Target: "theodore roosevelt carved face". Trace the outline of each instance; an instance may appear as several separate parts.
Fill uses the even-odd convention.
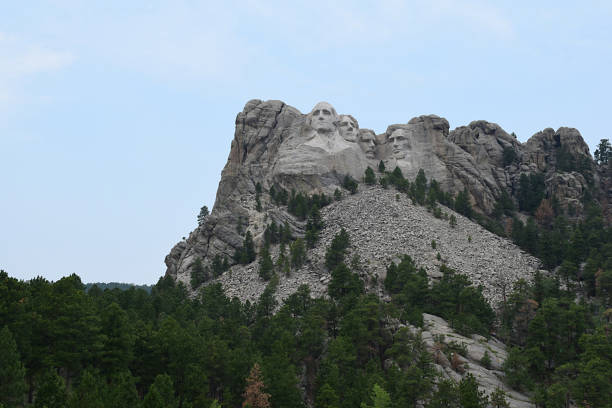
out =
[[[318,102],[315,106],[309,115],[309,123],[311,127],[319,133],[326,133],[333,132],[336,128],[336,123],[339,119],[337,114],[335,110],[329,103],[325,102]]]
[[[358,140],[359,129],[358,124],[355,118],[350,115],[340,115],[340,117],[338,125],[340,134],[346,141],[353,142],[357,142]]]

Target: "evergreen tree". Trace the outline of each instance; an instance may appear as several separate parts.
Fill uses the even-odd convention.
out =
[[[463,377],[459,384],[459,397],[461,408],[487,408],[488,402],[488,398],[484,392],[478,389],[478,384],[474,376],[470,373]]]
[[[595,151],[594,156],[596,162],[601,165],[606,165],[612,155],[612,146],[608,139],[601,139],[600,143]]]
[[[197,257],[191,266],[191,278],[190,282],[193,289],[197,288],[209,278],[208,274],[202,263],[201,258]]]
[[[381,159],[378,165],[378,170],[380,173],[384,173],[385,171],[385,165],[383,161]]]
[[[368,166],[366,170],[365,171],[364,182],[369,185],[372,185],[376,183],[376,179],[373,169]]]
[[[342,186],[346,189],[352,194],[356,193],[358,188],[358,184],[351,176],[347,175],[344,178]]]
[[[391,408],[392,406],[391,398],[388,392],[387,392],[381,387],[377,384],[374,384],[371,397],[372,405],[369,405],[362,402],[361,404],[361,408]]]
[[[36,394],[36,397],[34,405],[35,408],[66,408],[67,402],[67,395],[64,380],[53,370],[48,370],[42,377],[41,383]]]
[[[209,211],[207,206],[206,205],[202,207],[199,213],[197,218],[199,227],[200,226],[202,226],[206,218],[209,214]]]
[[[143,408],[174,408],[179,407],[175,397],[173,382],[169,375],[165,374],[161,374],[156,376],[154,381],[144,399],[143,404]]]
[[[417,202],[422,206],[425,202],[425,197],[427,185],[427,180],[423,169],[419,169],[415,182],[415,197]]]
[[[15,341],[8,327],[4,326],[0,331],[0,404],[4,404],[7,408],[20,405],[23,400],[26,389],[25,376],[25,370],[21,362]]]
[[[304,242],[302,239],[299,238],[293,242],[290,247],[290,251],[291,265],[295,268],[300,268],[303,264],[305,260],[305,256],[306,254]]]
[[[105,373],[110,374],[114,372],[127,370],[132,358],[132,349],[135,340],[132,331],[128,315],[117,303],[113,302],[103,309],[101,315],[101,333],[103,336],[103,346],[100,358],[100,367]]]
[[[464,190],[458,194],[455,200],[455,210],[459,213],[463,215],[468,218],[472,218],[472,209],[467,188],[464,188]]]
[[[334,237],[329,247],[326,252],[325,258],[325,262],[326,266],[330,271],[334,269],[338,265],[344,261],[345,255],[350,243],[349,236],[345,229],[343,227],[340,232]]]
[[[266,281],[270,279],[272,275],[274,267],[274,264],[271,258],[268,247],[264,246],[259,254],[260,258],[259,265],[259,275],[262,279]]]
[[[77,387],[73,391],[69,399],[68,404],[68,408],[104,408],[104,399],[106,395],[105,385],[97,373],[87,369],[82,374]]]

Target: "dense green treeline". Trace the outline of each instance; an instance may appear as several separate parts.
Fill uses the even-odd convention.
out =
[[[61,407],[134,407],[207,407],[216,402],[226,407],[240,407],[251,392],[266,393],[259,398],[274,407],[303,407],[305,400],[314,402],[316,407],[351,407],[376,403],[375,398],[388,398],[390,407],[412,406],[418,400],[431,400],[431,408],[440,400],[476,399],[482,407],[486,398],[479,394],[473,378],[436,389],[437,374],[420,338],[406,329],[394,334],[388,326],[389,319],[422,324],[416,316],[423,310],[435,312],[461,323],[463,331],[491,332],[492,319],[485,318],[472,327],[474,316],[489,316],[492,312],[478,288],[472,288],[468,280],[447,269],[444,280],[431,288],[413,282],[417,269],[408,256],[398,265],[390,264],[391,276],[386,283],[392,294],[392,303],[383,303],[377,296],[365,294],[363,282],[344,262],[350,239],[342,230],[327,250],[326,264],[331,271],[330,299],[311,299],[308,287],[304,285],[279,308],[273,296],[279,278],[274,273],[257,304],[242,304],[236,299],[228,299],[218,284],[203,287],[196,299],[189,298],[184,286],[169,278],[161,278],[150,293],[137,288],[104,290],[94,286],[87,292],[77,275],[71,275],[53,283],[40,278],[24,283],[0,272],[0,379],[9,370],[13,393],[3,393],[0,400],[6,406],[20,406],[21,401],[38,406]],[[459,308],[452,306],[451,295],[456,292],[468,296]],[[256,363],[261,369],[261,379],[251,379]],[[425,307],[416,293],[423,294],[428,301]],[[397,363],[388,366],[389,358]]]

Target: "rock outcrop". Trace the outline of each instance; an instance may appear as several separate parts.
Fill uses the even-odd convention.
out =
[[[167,274],[176,277],[186,276],[194,259],[201,258],[207,265],[216,254],[232,259],[235,249],[242,245],[244,231],[249,230],[257,237],[271,219],[279,223],[288,222],[299,236],[299,227],[290,215],[271,206],[268,191],[273,187],[310,193],[333,193],[347,174],[360,181],[367,167],[376,168],[381,159],[390,171],[397,165],[409,180],[413,180],[421,168],[429,179],[435,178],[445,191],[455,194],[466,188],[475,210],[487,214],[491,212],[502,191],[508,191],[516,197],[520,189],[521,174],[544,173],[546,181],[546,196],[557,199],[560,205],[571,216],[579,217],[582,213],[582,197],[594,181],[590,168],[592,161],[588,148],[577,130],[568,128],[544,129],[523,145],[496,124],[478,120],[449,132],[448,121],[435,115],[419,116],[403,124],[389,126],[384,134],[375,135],[373,131],[359,128],[358,120],[349,115],[339,115],[329,103],[318,103],[307,116],[281,101],[250,100],[237,116],[235,134],[227,164],[223,171],[214,207],[204,223],[194,230],[185,241],[179,242],[166,258]],[[257,212],[258,202],[266,210]],[[264,194],[256,193],[258,184]]]

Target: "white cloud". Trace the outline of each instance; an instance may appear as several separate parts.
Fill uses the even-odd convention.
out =
[[[40,96],[28,95],[23,85],[24,80],[38,74],[62,69],[68,66],[74,61],[74,57],[71,53],[64,51],[58,51],[36,44],[32,44],[19,38],[0,32],[0,113],[9,108],[16,108],[34,97],[38,99]]]

